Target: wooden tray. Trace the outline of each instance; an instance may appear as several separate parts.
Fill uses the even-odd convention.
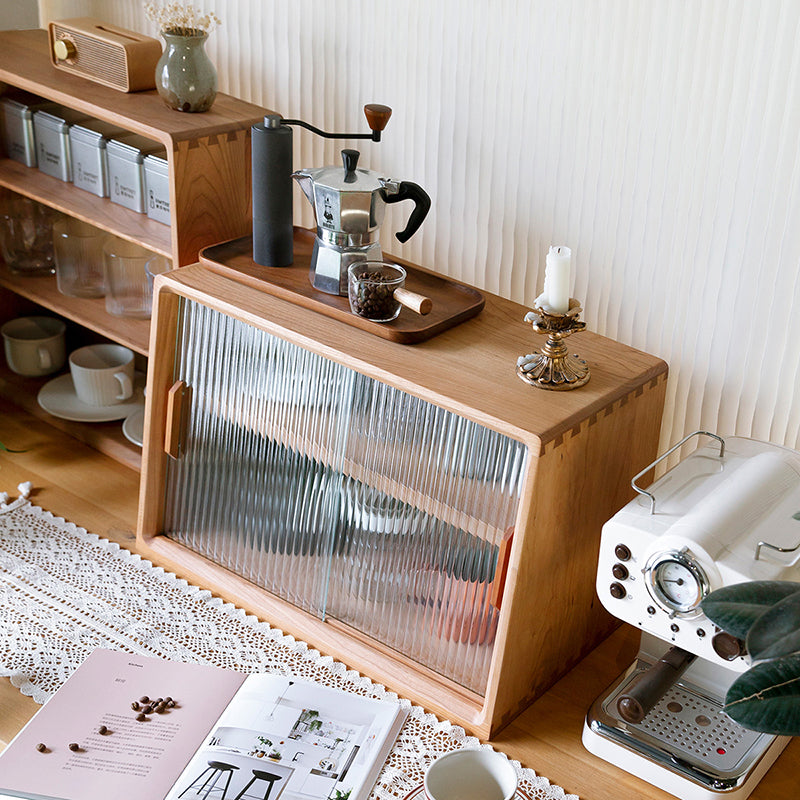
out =
[[[396,319],[387,323],[373,322],[351,313],[348,298],[320,292],[313,287],[309,278],[310,265],[315,235],[313,231],[295,227],[294,240],[294,263],[289,267],[262,267],[252,260],[252,238],[248,236],[207,247],[200,252],[200,261],[211,269],[272,294],[397,343],[412,344],[424,341],[478,314],[484,306],[484,296],[473,287],[439,276],[425,269],[391,257],[385,257],[386,261],[402,265],[407,271],[406,288],[431,298],[434,309],[427,315],[421,316],[404,307]]]

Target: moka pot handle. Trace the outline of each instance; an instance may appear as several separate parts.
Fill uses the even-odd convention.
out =
[[[395,234],[397,239],[402,243],[407,242],[419,228],[430,210],[431,200],[428,194],[420,186],[412,182],[400,181],[397,193],[392,194],[382,191],[383,198],[386,203],[396,203],[408,199],[414,200],[415,206],[404,230]]]

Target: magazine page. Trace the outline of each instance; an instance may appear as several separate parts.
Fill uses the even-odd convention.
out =
[[[408,712],[395,701],[370,699],[302,680],[266,674],[255,674],[248,677],[168,796],[168,800],[203,798],[213,786],[211,797],[281,800],[366,800]]]
[[[94,651],[0,754],[0,794],[13,797],[57,798],[61,800],[108,800],[112,798],[135,798],[139,800],[162,800],[247,676],[208,665],[182,663],[100,649]],[[164,708],[154,707],[151,702],[161,698]]]

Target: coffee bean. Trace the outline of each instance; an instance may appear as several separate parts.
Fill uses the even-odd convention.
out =
[[[131,703],[131,708],[136,711],[140,710],[141,706],[138,702],[135,701]]]
[[[45,744],[40,742],[36,746],[37,751],[44,753],[44,752],[48,752],[48,748]]]
[[[73,742],[68,745],[68,749],[71,751],[76,752],[81,750],[81,748],[79,744]]]
[[[105,735],[111,733],[105,725],[101,725],[98,730],[98,734]]]
[[[139,699],[139,702],[146,704],[149,703],[150,700],[148,696],[146,694]]]
[[[140,712],[136,717],[137,722],[138,721],[143,721],[147,720],[147,718],[146,714]]]

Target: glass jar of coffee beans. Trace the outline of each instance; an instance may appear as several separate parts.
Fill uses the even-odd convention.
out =
[[[354,314],[378,322],[389,322],[397,317],[402,306],[394,295],[395,290],[402,288],[405,283],[406,271],[398,265],[381,262],[358,262],[348,266],[348,295],[351,309]]]

